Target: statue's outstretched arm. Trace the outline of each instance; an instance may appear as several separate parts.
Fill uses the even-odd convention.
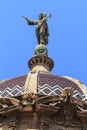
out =
[[[33,21],[26,17],[27,16],[22,16],[27,22],[27,24],[32,25],[37,25],[39,23],[37,21]]]

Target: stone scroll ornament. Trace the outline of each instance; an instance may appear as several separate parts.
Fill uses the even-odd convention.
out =
[[[48,39],[49,33],[48,26],[47,22],[48,18],[51,18],[51,14],[49,15],[48,15],[44,13],[40,13],[38,18],[39,19],[35,21],[31,20],[25,16],[22,16],[27,22],[28,25],[36,25],[35,33],[37,38],[38,44],[40,44],[47,45],[48,43]]]

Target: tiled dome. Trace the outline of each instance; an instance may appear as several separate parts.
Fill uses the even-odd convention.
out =
[[[83,99],[85,96],[83,89],[81,87],[82,85],[79,81],[79,84],[70,78],[54,75],[50,73],[40,72],[42,71],[38,72],[37,77],[37,94],[42,95],[58,95],[62,94],[63,89],[67,87],[70,87],[74,92],[74,97],[76,97],[80,99]],[[24,90],[25,80],[26,82],[27,75],[23,75],[7,80],[3,80],[5,81],[0,82],[0,97],[4,97],[17,96],[23,94]],[[33,82],[32,83],[33,85]]]
[[[23,93],[24,89],[24,86],[27,75],[22,75],[20,76],[6,80],[0,82],[0,97],[4,97],[17,96]]]
[[[67,87],[70,87],[74,92],[74,96],[80,98],[81,100],[84,96],[84,93],[82,89],[78,86],[78,84],[73,81],[72,81],[69,79],[65,77],[55,75],[51,74],[49,74],[39,73],[38,76],[38,94],[47,95],[58,95],[62,94],[63,89]]]

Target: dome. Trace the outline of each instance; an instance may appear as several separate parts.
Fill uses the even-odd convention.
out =
[[[0,97],[6,97],[17,96],[23,94],[25,81],[27,76],[28,75],[22,75],[20,76],[6,80],[1,81],[0,84]]]
[[[63,90],[63,89],[67,87],[72,89],[74,92],[74,97],[84,100],[86,97],[87,90],[85,85],[84,85],[79,81],[73,78],[65,76],[58,76],[48,72],[41,71],[37,72],[34,70],[35,71],[31,71],[27,76],[27,74],[23,75],[7,80],[1,81],[0,84],[0,97],[5,97],[18,96],[24,93],[24,88],[26,88],[26,82],[28,82],[28,89],[30,89],[30,91],[35,91],[35,90],[32,90],[33,85],[36,86],[36,92],[34,93],[41,95],[61,95]],[[30,82],[30,86],[29,83],[29,78],[31,78]],[[35,89],[35,86],[34,88]]]
[[[74,96],[80,98],[81,100],[84,96],[84,93],[82,89],[81,89],[79,85],[72,80],[69,79],[65,77],[55,75],[51,74],[49,74],[39,73],[38,78],[38,92],[39,94],[48,95],[58,95],[62,94],[63,89],[67,87],[71,88],[74,92]]]

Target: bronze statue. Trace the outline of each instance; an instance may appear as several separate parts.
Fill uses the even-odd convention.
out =
[[[40,12],[39,17],[37,21],[33,21],[28,18],[24,16],[23,16],[26,20],[28,25],[37,25],[36,30],[35,28],[35,33],[37,38],[38,44],[40,44],[47,45],[48,43],[48,38],[49,34],[47,22],[48,17],[50,17],[51,17],[51,13],[49,16],[46,15],[48,14],[41,13]]]

